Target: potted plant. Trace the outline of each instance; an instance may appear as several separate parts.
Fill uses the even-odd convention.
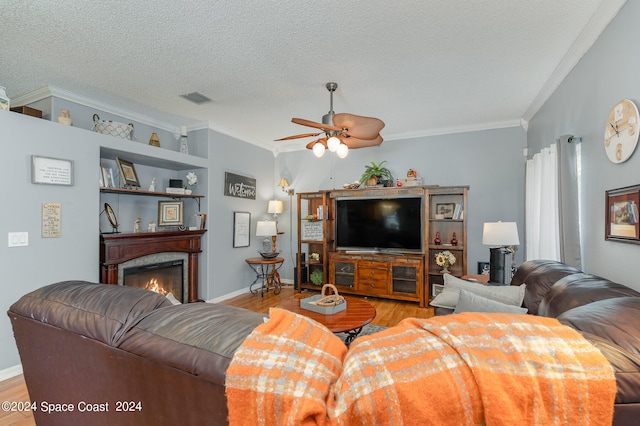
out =
[[[323,274],[321,270],[316,269],[311,273],[310,278],[310,279],[313,284],[318,286],[323,284]]]
[[[393,176],[389,169],[383,166],[386,160],[379,163],[372,161],[370,165],[365,165],[365,171],[361,177],[359,181],[367,186],[374,186],[379,183],[381,183],[385,186],[390,186],[393,182]]]

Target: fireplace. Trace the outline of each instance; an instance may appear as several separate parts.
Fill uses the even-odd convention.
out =
[[[122,285],[135,287],[153,291],[165,296],[169,294],[173,295],[178,301],[185,303],[188,299],[187,294],[184,290],[183,277],[183,260],[173,260],[169,261],[138,266],[128,267],[123,267],[123,280]]]
[[[173,270],[172,277],[167,279],[172,283],[171,292],[179,301],[186,302],[199,301],[198,294],[198,256],[201,251],[200,244],[200,239],[206,230],[190,231],[153,232],[128,234],[100,234],[100,255],[101,283],[125,285],[125,273],[129,276],[129,268],[141,268],[168,262],[181,262],[181,275]],[[179,292],[176,286],[181,287],[183,291]],[[126,285],[130,285],[128,279]],[[139,286],[136,282],[135,286]]]

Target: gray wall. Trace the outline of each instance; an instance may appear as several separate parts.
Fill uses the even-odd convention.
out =
[[[640,13],[640,2],[627,2],[613,21],[541,109],[530,122],[527,140],[531,155],[552,143],[561,135],[570,133],[582,137],[582,217],[581,230],[583,238],[583,270],[640,290],[640,264],[637,260],[640,256],[640,245],[604,241],[605,190],[640,184],[640,147],[625,163],[615,164],[608,160],[603,144],[606,121],[610,110],[620,99],[630,99],[640,106],[640,79],[638,75],[639,56],[629,52],[629,46],[640,37],[640,27],[636,24]]]
[[[19,364],[19,360],[8,318],[5,314],[11,304],[24,294],[42,286],[58,281],[75,279],[98,281],[99,236],[98,232],[99,196],[97,185],[99,145],[90,143],[85,130],[72,128],[14,113],[0,111],[0,141],[3,147],[0,181],[4,182],[1,188],[0,229],[0,268],[2,272],[0,310],[4,319],[0,320],[0,370]],[[33,154],[74,160],[75,186],[67,186],[31,184],[31,158]],[[61,238],[41,238],[41,204],[46,202],[61,203]],[[16,231],[25,231],[29,233],[29,247],[7,248],[7,233]]]

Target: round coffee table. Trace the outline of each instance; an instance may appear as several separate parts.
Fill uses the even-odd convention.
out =
[[[347,305],[347,309],[331,315],[322,314],[300,308],[300,298],[291,298],[281,303],[278,307],[299,314],[306,316],[324,325],[333,333],[346,333],[345,344],[349,345],[360,333],[365,325],[370,323],[376,317],[376,309],[370,304],[357,298],[345,297]]]

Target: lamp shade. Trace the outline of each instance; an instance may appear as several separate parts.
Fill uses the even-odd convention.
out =
[[[286,178],[281,178],[277,186],[283,187],[288,187],[289,185],[289,183]]]
[[[490,222],[484,223],[483,234],[483,239],[482,243],[485,245],[500,246],[508,246],[519,245],[519,240],[516,222]]]
[[[279,214],[283,212],[283,202],[280,200],[270,200],[268,203],[268,213],[273,214]]]
[[[257,224],[256,236],[273,236],[277,235],[277,227],[275,221],[258,221]]]
[[[349,150],[347,145],[343,143],[342,143],[338,146],[337,150],[336,154],[337,154],[339,158],[345,158],[348,154],[348,152]]]
[[[316,142],[313,146],[312,150],[313,150],[314,155],[318,158],[322,157],[325,151],[325,147],[322,143],[318,142]]]

